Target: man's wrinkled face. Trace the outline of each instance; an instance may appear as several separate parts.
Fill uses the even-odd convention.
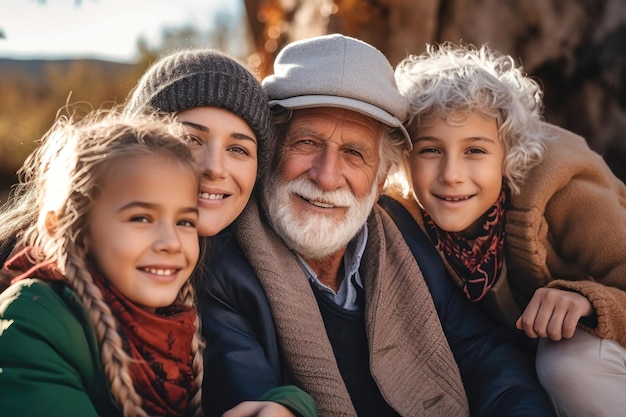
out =
[[[265,184],[264,191],[271,221],[278,234],[285,240],[288,245],[306,259],[321,259],[336,252],[348,243],[365,223],[377,197],[379,189],[377,174],[380,161],[379,146],[381,127],[379,123],[370,118],[353,111],[333,108],[314,108],[295,111],[279,156],[276,172]]]

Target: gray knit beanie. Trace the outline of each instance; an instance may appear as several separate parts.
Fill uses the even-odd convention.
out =
[[[253,73],[233,58],[219,51],[211,49],[189,49],[175,52],[160,58],[145,73],[127,99],[124,111],[130,115],[148,111],[155,111],[173,113],[201,106],[208,106],[222,108],[231,112],[242,118],[256,134],[258,143],[258,176],[269,167],[275,141],[274,127],[270,114],[267,97],[258,80]]]

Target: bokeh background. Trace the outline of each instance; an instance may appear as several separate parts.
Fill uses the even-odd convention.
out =
[[[584,136],[592,148],[603,156],[618,177],[626,180],[626,0],[177,0],[12,0],[0,2],[0,205],[6,200],[10,186],[16,182],[16,171],[59,112],[106,108],[122,102],[146,68],[161,54],[180,47],[203,46],[219,48],[247,62],[262,77],[270,73],[275,54],[288,42],[316,35],[339,32],[367,41],[385,53],[394,66],[409,53],[421,53],[427,43],[447,41],[480,44],[485,43],[512,56],[545,87],[545,119]]]

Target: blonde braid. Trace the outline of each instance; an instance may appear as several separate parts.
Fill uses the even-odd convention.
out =
[[[197,312],[195,301],[195,293],[191,278],[182,286],[177,298],[181,305],[192,308],[196,311],[195,320],[195,324],[196,330],[193,337],[191,345],[192,363],[192,370],[195,377],[195,383],[196,387],[190,398],[188,410],[193,411],[194,417],[204,417],[201,405],[203,376],[203,352],[205,344],[200,332],[200,318]]]
[[[141,405],[142,400],[134,387],[129,368],[129,364],[132,360],[123,348],[122,339],[117,329],[117,323],[109,307],[104,301],[100,289],[95,285],[84,261],[86,256],[82,249],[74,247],[72,251],[68,251],[68,259],[65,272],[67,282],[77,293],[81,299],[96,331],[101,350],[101,358],[104,370],[111,384],[111,391],[113,396],[122,409],[125,417],[148,417]]]
[[[134,387],[130,366],[133,360],[124,350],[122,337],[118,330],[118,324],[88,268],[88,248],[84,238],[88,229],[89,213],[95,200],[99,197],[107,172],[121,162],[146,155],[163,155],[181,162],[199,176],[199,170],[184,140],[184,130],[174,119],[148,115],[127,120],[115,112],[96,113],[77,123],[70,118],[59,118],[42,140],[42,144],[27,161],[24,180],[38,212],[37,219],[25,229],[22,241],[33,248],[32,263],[53,262],[64,276],[68,286],[74,290],[81,300],[95,330],[101,351],[102,366],[111,386],[112,395],[121,408],[125,417],[147,417],[147,413],[142,407],[142,399]],[[196,415],[201,415],[200,402],[202,375],[202,344],[198,328],[199,319],[196,312],[196,330],[190,352],[193,356],[192,368],[198,385],[189,404],[194,407]],[[188,282],[178,296],[184,306],[194,307],[194,292]]]

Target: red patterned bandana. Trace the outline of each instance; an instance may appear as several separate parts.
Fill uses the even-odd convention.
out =
[[[422,210],[423,219],[427,232],[440,254],[463,281],[463,291],[470,301],[480,301],[496,281],[500,273],[503,261],[505,212],[504,207],[506,199],[506,191],[504,187],[497,201],[488,211],[485,222],[480,234],[471,243],[458,232],[446,232],[440,229],[426,212]]]
[[[136,361],[131,367],[131,374],[136,391],[143,399],[143,408],[149,415],[169,417],[186,415],[190,398],[195,389],[195,380],[192,370],[191,342],[196,329],[195,325],[196,315],[194,309],[174,306],[159,310],[154,314],[141,309],[121,294],[116,288],[100,277],[95,277],[94,281],[102,291],[105,301],[110,307],[118,322],[125,349]]]

